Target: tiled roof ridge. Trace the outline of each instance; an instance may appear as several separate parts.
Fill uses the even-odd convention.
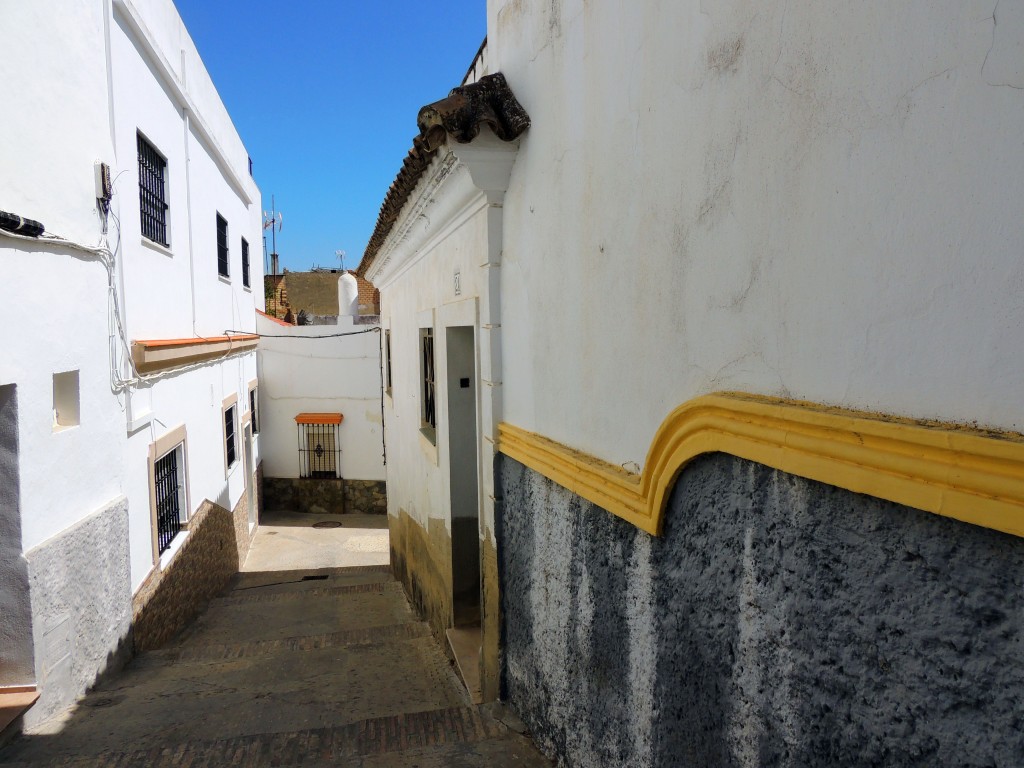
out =
[[[395,180],[391,185],[382,204],[375,229],[370,238],[362,259],[355,272],[360,278],[365,275],[402,211],[412,192],[439,148],[450,138],[459,143],[469,143],[479,135],[481,125],[488,125],[499,139],[512,142],[530,126],[530,117],[516,99],[501,72],[481,77],[477,82],[454,88],[447,97],[420,109],[417,120],[420,132],[413,140],[413,144]]]

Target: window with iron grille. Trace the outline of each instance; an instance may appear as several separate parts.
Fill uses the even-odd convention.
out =
[[[300,470],[300,477],[327,479],[339,477],[340,455],[335,424],[315,423],[298,423]]]
[[[165,246],[169,244],[167,233],[167,218],[168,206],[166,192],[166,160],[141,134],[137,134],[139,177],[140,211],[141,232],[144,238]]]
[[[184,453],[181,444],[154,462],[154,483],[157,526],[158,554],[162,554],[167,549],[181,528],[182,512],[184,508],[183,463]]]
[[[230,469],[237,462],[237,446],[235,424],[235,418],[236,406],[232,405],[224,410],[224,423],[225,455],[227,468]]]
[[[385,391],[390,396],[392,389],[391,354],[391,333],[390,329],[385,329],[384,334],[385,384]]]
[[[246,239],[242,237],[241,242],[242,272],[242,281],[245,288],[250,288],[250,272],[249,249],[249,245]]]
[[[229,277],[228,225],[226,220],[219,213],[216,216],[217,238],[218,274],[224,277]]]
[[[433,443],[436,426],[435,369],[434,362],[434,337],[432,328],[421,328],[420,332],[421,342],[421,377],[422,381],[421,396],[421,428],[425,435]]]

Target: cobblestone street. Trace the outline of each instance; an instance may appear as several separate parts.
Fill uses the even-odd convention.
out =
[[[122,673],[96,688],[65,716],[8,745],[0,754],[1,766],[65,766],[77,768],[144,766],[451,766],[548,766],[527,738],[516,732],[517,720],[499,709],[473,706],[428,627],[413,614],[401,588],[382,564],[351,567],[241,573],[199,619],[167,647],[137,656]],[[263,564],[273,559],[261,548],[263,528],[253,551]],[[306,517],[307,525],[292,523],[293,536],[307,531],[315,519]]]

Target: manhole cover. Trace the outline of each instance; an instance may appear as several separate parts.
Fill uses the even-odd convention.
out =
[[[314,523],[312,527],[318,529],[329,529],[338,528],[342,527],[342,523],[338,521],[329,521],[321,521]]]

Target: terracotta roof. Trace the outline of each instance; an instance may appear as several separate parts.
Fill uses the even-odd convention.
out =
[[[530,126],[530,117],[516,99],[501,72],[483,77],[475,83],[454,88],[446,98],[421,108],[417,120],[420,132],[413,140],[413,144],[383,202],[376,226],[356,272],[359,277],[364,276],[394,225],[410,195],[439,148],[450,138],[459,143],[469,143],[479,134],[481,125],[488,125],[497,137],[505,141],[513,141]]]

